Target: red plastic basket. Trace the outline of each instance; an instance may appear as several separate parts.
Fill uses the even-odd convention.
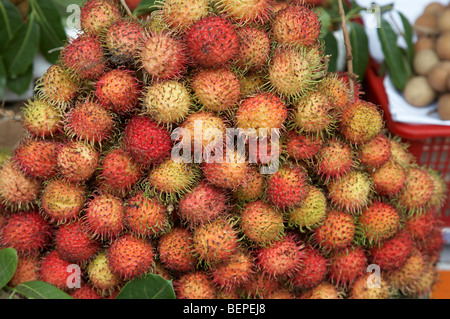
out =
[[[450,126],[430,125],[419,125],[403,123],[393,121],[389,109],[389,105],[388,98],[383,83],[383,77],[378,75],[379,66],[371,59],[364,81],[365,99],[380,106],[384,113],[386,124],[391,133],[401,137],[403,141],[409,144],[409,149],[416,158],[419,164],[436,170],[442,173],[449,190],[450,188]],[[441,212],[441,217],[446,227],[450,227],[450,196],[447,196],[446,202]]]

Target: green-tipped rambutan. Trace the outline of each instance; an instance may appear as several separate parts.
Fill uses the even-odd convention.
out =
[[[354,242],[356,231],[356,225],[353,216],[345,212],[334,210],[328,212],[326,217],[320,226],[315,229],[312,236],[313,240],[323,251],[327,253],[340,250],[349,246]]]
[[[355,280],[353,284],[349,293],[349,299],[363,299],[367,300],[372,299],[390,299],[392,296],[392,290],[382,274],[377,280],[372,274],[367,274],[362,276]],[[375,279],[378,282],[374,282]]]
[[[383,166],[385,163],[391,159],[391,145],[389,140],[384,134],[380,134],[365,144],[361,146],[360,151],[360,161],[362,165],[366,166],[369,171],[372,171]]]
[[[240,202],[251,202],[256,200],[262,197],[265,192],[266,184],[266,180],[264,176],[259,172],[258,168],[251,166],[249,173],[249,177],[247,181],[236,189],[232,191],[232,195]]]
[[[184,33],[188,29],[196,22],[203,18],[207,17],[209,13],[210,9],[210,4],[208,0],[193,0],[189,1],[179,0],[166,0],[161,2],[161,6],[160,13],[162,21],[172,30],[179,33]]]
[[[112,1],[108,0],[88,0],[82,8],[81,7],[80,18],[81,29],[84,33],[93,34],[98,34],[102,32],[108,28],[112,24],[122,18],[122,14],[117,2]]]
[[[219,1],[214,1],[217,8],[218,12],[229,18],[233,21],[238,24],[252,23],[256,23],[263,24],[269,20],[272,15],[272,8],[273,0],[228,0],[217,0]]]
[[[101,251],[90,261],[86,268],[86,274],[88,278],[90,284],[103,296],[108,297],[113,292],[119,288],[123,283],[119,276],[112,272],[105,251]]]
[[[239,69],[245,71],[259,71],[266,65],[270,57],[270,39],[267,33],[264,29],[252,26],[245,26],[237,29],[240,41],[239,52],[234,64]]]
[[[98,166],[100,153],[95,148],[82,141],[72,141],[62,145],[57,156],[57,165],[59,173],[67,180],[71,182],[78,183],[85,182],[93,176]]]
[[[392,159],[391,159],[379,168],[369,173],[374,186],[374,191],[381,196],[385,196],[389,198],[396,196],[404,189],[406,180],[406,170],[402,166]]]
[[[318,160],[317,163],[317,171],[318,175],[322,177],[326,182],[332,179],[337,179],[341,177],[345,174],[349,172],[355,165],[355,157],[353,153],[352,147],[342,140],[335,138],[330,138],[322,147],[319,151],[317,155]]]
[[[292,207],[287,210],[289,226],[298,227],[302,231],[313,230],[322,224],[327,215],[327,199],[325,193],[321,189],[316,186],[311,185],[308,190],[308,194],[302,203],[298,205]]]
[[[157,249],[159,258],[164,266],[173,271],[184,272],[194,271],[196,267],[197,262],[193,252],[194,245],[192,232],[188,228],[180,227],[174,227],[167,233],[162,235],[159,239]]]
[[[44,138],[53,136],[62,131],[63,123],[63,115],[59,108],[42,99],[35,99],[27,101],[21,111],[23,115],[23,120],[22,124],[25,130],[33,136]]]

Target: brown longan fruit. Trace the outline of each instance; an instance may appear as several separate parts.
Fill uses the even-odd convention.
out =
[[[443,120],[450,120],[450,93],[446,93],[446,94],[441,95],[438,100],[438,111],[439,117]]]
[[[446,92],[447,90],[447,84],[450,73],[450,61],[444,61],[440,62],[436,65],[428,72],[427,77],[429,83],[432,88],[436,91],[440,93]]]
[[[436,99],[436,93],[434,90],[429,84],[425,76],[415,76],[410,78],[407,83],[403,92],[405,100],[411,105],[417,107],[424,107],[428,105]]]

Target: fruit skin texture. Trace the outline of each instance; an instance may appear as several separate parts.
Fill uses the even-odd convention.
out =
[[[106,0],[88,0],[81,10],[80,21],[81,25],[81,29],[86,33],[97,34],[101,32],[107,28],[113,23],[117,21],[122,17],[121,12],[119,8],[114,2]]]
[[[105,193],[96,195],[87,202],[84,216],[83,217],[83,221],[89,234],[98,239],[114,239],[118,237],[125,227],[124,224],[124,207],[122,199],[110,194]]]
[[[310,159],[319,152],[323,144],[323,140],[320,138],[314,138],[308,135],[299,134],[293,131],[289,131],[286,136],[286,140],[284,143],[285,147],[285,151],[289,157],[291,157],[296,160],[306,160]]]
[[[318,161],[317,168],[318,172],[326,182],[330,179],[335,179],[340,177],[351,170],[354,165],[354,161],[353,156],[352,149],[349,145],[344,142],[337,139],[329,139],[327,142],[318,153]]]
[[[301,266],[295,274],[289,280],[289,282],[293,287],[303,289],[309,289],[319,285],[325,278],[328,273],[328,260],[316,249],[311,246],[307,246],[303,251],[304,255]]]
[[[77,299],[81,299],[85,300],[90,299],[103,299],[103,298],[97,291],[93,286],[87,283],[83,282],[80,287],[69,293],[73,298]]]
[[[36,211],[20,211],[13,214],[7,219],[5,224],[2,228],[2,232],[0,238],[0,243],[5,246],[14,248],[17,252],[19,256],[36,256],[51,244],[53,230],[51,225]]]
[[[179,227],[171,229],[171,231],[161,236],[157,248],[160,260],[168,269],[175,271],[183,272],[194,271],[196,266],[197,261],[193,255],[193,243],[192,232],[186,228]]]
[[[216,291],[212,282],[206,273],[201,271],[194,271],[182,275],[173,283],[177,299],[215,299],[216,295]]]
[[[113,242],[107,251],[107,257],[111,271],[125,281],[143,274],[149,270],[153,266],[155,253],[151,242],[145,239],[139,239],[130,234],[125,234]]]
[[[331,258],[330,271],[330,277],[332,281],[338,284],[342,284],[344,286],[348,286],[352,285],[354,281],[365,273],[368,265],[367,258],[363,249],[356,246],[353,246],[335,253]]]
[[[134,184],[138,182],[142,175],[141,167],[132,159],[131,155],[121,148],[116,148],[106,153],[100,161],[99,169],[100,171],[98,176],[100,189],[108,193],[119,196],[125,196],[131,189]]]
[[[27,132],[36,137],[44,138],[53,136],[60,132],[61,132],[63,117],[60,111],[57,107],[42,99],[34,99],[27,102],[22,109],[23,119],[23,126]]]
[[[325,219],[321,225],[315,229],[313,237],[315,241],[323,251],[328,252],[345,248],[353,242],[356,232],[356,226],[353,218],[350,214],[341,211],[333,210],[334,211],[329,211]]]
[[[294,46],[298,45],[307,46],[313,46],[317,41],[320,35],[321,27],[318,17],[310,8],[300,5],[291,5],[286,8],[278,11],[274,18],[272,26],[274,37],[277,42],[282,45],[289,45]],[[299,24],[306,27],[298,28]]]
[[[400,231],[389,239],[384,241],[378,246],[373,247],[369,251],[369,260],[371,263],[379,265],[380,268],[387,272],[398,269],[404,265],[407,259],[410,255],[412,251],[413,247],[413,243],[410,235],[404,231]]]
[[[40,274],[42,281],[46,282],[53,285],[62,290],[67,291],[69,290],[70,279],[71,275],[70,269],[71,263],[61,258],[56,250],[52,250],[44,256],[41,262]]]
[[[56,230],[54,239],[55,249],[61,258],[72,263],[85,263],[95,256],[95,255],[100,248],[100,242],[97,241],[91,238],[83,224],[79,220],[68,224],[62,225]]]
[[[22,140],[19,146],[14,150],[14,158],[21,170],[31,177],[43,180],[52,178],[57,172],[57,155],[61,145],[58,142],[50,140],[35,140],[30,138]]]
[[[206,161],[202,163],[201,167],[203,174],[208,182],[217,187],[233,190],[242,185],[243,185],[248,178],[249,174],[249,167],[248,163],[240,160],[240,154],[234,154],[235,156],[228,157],[226,153],[223,160],[213,161]]]
[[[103,48],[98,36],[96,35],[83,34],[78,37],[65,46],[61,54],[62,61],[65,66],[71,70],[82,79],[87,80],[94,80],[104,73],[107,67],[106,59],[103,53]]]
[[[122,285],[122,280],[115,274],[111,270],[105,251],[100,251],[89,263],[86,269],[86,273],[90,283],[101,295],[106,296],[110,295],[113,291]]]
[[[379,280],[380,287],[376,287],[378,286],[372,287],[368,286],[368,281],[372,279],[371,274],[367,274],[358,278],[353,284],[350,294],[350,299],[390,299],[391,295],[391,290],[389,285],[382,275]]]
[[[388,138],[382,134],[380,134],[361,147],[360,156],[360,160],[363,165],[367,166],[369,170],[379,168],[385,164],[391,157],[391,145]]]
[[[129,114],[137,107],[141,93],[141,84],[136,76],[135,72],[124,68],[117,68],[109,71],[100,76],[95,85],[96,88],[95,93],[101,105],[103,105],[106,109],[121,115]]]
[[[307,197],[305,199],[302,203],[289,209],[288,210],[288,221],[290,226],[294,226],[299,228],[301,232],[308,230],[313,230],[320,226],[323,222],[327,215],[327,199],[325,194],[322,190],[315,186],[311,185],[309,188]]]
[[[162,5],[161,11],[162,19],[169,28],[177,33],[183,33],[193,25],[197,21],[207,16],[209,11],[210,5],[208,0],[193,0],[188,2],[181,0],[166,0]]]
[[[228,17],[238,24],[263,24],[268,21],[271,16],[273,9],[272,10],[273,0],[265,0],[261,1],[257,0],[247,0],[243,1],[229,0],[219,0],[221,1],[216,1],[216,5],[219,12],[224,15]]]
[[[13,276],[9,282],[7,286],[15,287],[23,283],[30,281],[36,281],[40,280],[40,260],[39,256],[19,256],[16,270]]]
[[[259,245],[267,245],[282,238],[284,234],[284,219],[283,214],[261,200],[258,200],[245,205],[240,214],[240,226],[244,235],[249,239]]]
[[[233,60],[237,56],[239,45],[239,38],[234,26],[227,20],[221,17],[210,16],[197,21],[186,33],[186,42],[192,59],[194,63],[202,67],[209,68],[222,66]]]
[[[374,190],[378,195],[385,196],[389,198],[395,197],[397,195],[404,189],[407,175],[405,169],[398,163],[394,160],[390,159],[383,165],[380,168],[376,169],[370,173],[370,176],[374,185]]]
[[[139,164],[146,167],[153,163],[159,162],[170,156],[172,145],[171,137],[168,131],[149,118],[142,116],[133,116],[128,122],[124,130],[124,144],[125,148],[131,155],[134,160]]]
[[[235,61],[235,64],[239,69],[244,70],[256,71],[262,69],[266,64],[270,55],[270,39],[265,31],[259,28],[250,26],[245,26],[237,29],[238,35],[239,33],[240,43],[238,57]]]
[[[187,224],[191,229],[196,225],[205,223],[213,220],[223,213],[224,213],[227,208],[226,199],[227,201],[227,196],[223,190],[212,185],[205,181],[201,181],[200,183],[194,186],[192,190],[184,195],[181,199],[178,206],[178,213],[183,222]]]
[[[266,247],[259,247],[256,253],[256,263],[262,270],[266,274],[274,278],[280,279],[281,278],[287,278],[292,276],[297,272],[301,265],[301,262],[304,257],[303,245],[296,240],[292,235],[289,234],[279,241],[275,242],[271,245]]]
[[[419,168],[410,168],[407,172],[407,177],[405,183],[405,187],[398,197],[398,204],[401,209],[411,213],[415,212],[420,213],[424,211],[428,206],[430,200],[433,194],[433,183],[425,169]]]
[[[8,159],[0,168],[0,199],[3,205],[13,210],[15,210],[27,208],[34,204],[38,198],[41,190],[41,183],[36,179],[26,176],[26,174],[21,171],[18,165],[13,159]]]
[[[158,236],[165,232],[170,227],[167,212],[167,208],[155,198],[146,197],[143,192],[139,192],[126,201],[124,219],[126,228],[130,230],[134,235],[141,237],[147,237]]]
[[[308,177],[305,171],[300,167],[291,168],[287,166],[286,167],[282,167],[274,174],[269,178],[267,186],[266,195],[269,202],[279,208],[282,209],[300,204],[307,196],[308,184]]]
[[[60,150],[57,157],[57,163],[58,169],[61,175],[70,182],[77,183],[85,182],[93,176],[98,165],[100,153],[96,149],[81,141],[77,142],[69,142],[63,145]]]

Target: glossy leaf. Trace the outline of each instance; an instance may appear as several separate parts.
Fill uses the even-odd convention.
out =
[[[14,35],[19,28],[24,24],[19,9],[10,2],[6,0],[0,0],[0,52],[4,52],[5,49],[8,42],[12,40]]]
[[[134,279],[126,283],[122,289],[117,296],[116,299],[175,299],[175,294],[173,288],[172,282],[165,279],[159,275],[151,274],[147,274],[142,277]]]
[[[15,78],[8,77],[7,82],[7,87],[13,92],[19,95],[21,95],[27,91],[29,88],[30,90],[31,83],[33,76],[33,65],[31,65],[26,72],[20,75]]]
[[[325,54],[330,56],[329,64],[328,67],[328,71],[331,72],[336,72],[337,70],[338,49],[338,46],[337,41],[333,33],[329,32],[324,38],[325,46]]]
[[[2,57],[0,55],[0,100],[2,96],[3,96],[5,87],[6,87],[7,77],[6,69],[5,69]]]
[[[0,251],[0,290],[10,281],[14,274],[17,268],[18,256],[16,250],[12,248],[6,248]]]
[[[360,82],[363,81],[369,61],[368,38],[364,28],[360,23],[350,22],[349,24],[350,30],[350,34],[349,32],[351,47],[352,45],[353,65],[354,73],[358,75],[358,79]]]
[[[399,15],[402,21],[403,27],[403,36],[406,42],[407,46],[406,50],[408,62],[411,69],[412,69],[415,50],[414,49],[413,37],[414,33],[413,29],[408,19],[400,12],[398,12]]]
[[[134,16],[139,16],[150,13],[157,10],[158,9],[155,5],[156,0],[142,0],[133,12]]]
[[[28,299],[75,299],[66,293],[55,286],[45,282],[41,281],[31,281],[21,284],[13,289],[14,291],[20,294]]]

